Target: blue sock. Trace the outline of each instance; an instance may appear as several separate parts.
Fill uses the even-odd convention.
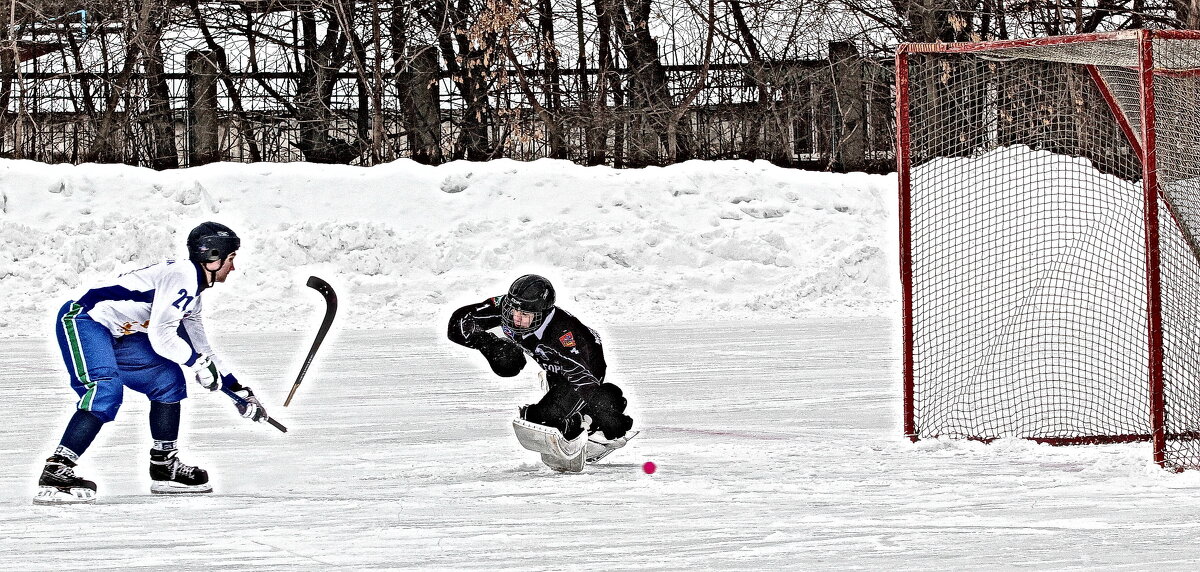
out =
[[[149,415],[151,436],[156,442],[175,442],[178,437],[181,414],[180,402],[166,403],[151,401]]]
[[[98,434],[104,423],[91,412],[77,409],[68,424],[60,443],[59,450],[55,453],[71,458],[70,453],[74,455],[73,462],[86,451]]]

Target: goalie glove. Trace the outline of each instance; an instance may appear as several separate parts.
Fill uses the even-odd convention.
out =
[[[248,386],[241,385],[233,375],[229,374],[224,376],[222,379],[225,389],[231,391],[240,398],[234,405],[242,416],[256,422],[265,420],[268,416],[264,407]]]
[[[480,337],[478,350],[487,360],[491,368],[496,375],[503,377],[512,377],[517,375],[527,363],[524,352],[517,344],[506,339],[489,332],[484,332]]]
[[[191,369],[196,380],[201,386],[210,391],[214,391],[218,389],[220,385],[221,376],[215,364],[210,356],[206,354],[200,354],[191,367]]]
[[[491,339],[497,337],[493,334],[480,328],[475,320],[468,316],[463,319],[459,324],[459,328],[466,347],[478,350],[491,343]]]

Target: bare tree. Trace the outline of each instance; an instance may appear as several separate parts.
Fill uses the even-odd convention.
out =
[[[1171,0],[1171,5],[1175,12],[1176,16],[1176,26],[1181,28],[1190,29],[1200,29],[1200,0]]]
[[[148,112],[145,119],[150,136],[147,148],[149,165],[157,170],[178,168],[179,164],[178,151],[175,139],[174,121],[170,101],[170,92],[167,80],[162,43],[163,34],[170,24],[171,10],[151,10],[151,15],[145,22],[145,29],[135,37],[143,57],[146,75]]]
[[[492,14],[482,20],[489,23],[496,35],[507,66],[497,69],[500,82],[510,81],[512,75],[526,105],[534,111],[544,131],[544,138],[549,146],[549,158],[566,158],[568,154],[563,133],[562,96],[559,80],[559,51],[554,42],[552,8],[548,0],[538,0],[534,7],[527,7],[515,2],[497,2],[490,7]],[[517,115],[512,118],[513,127],[520,129],[523,117]]]
[[[338,74],[350,56],[348,49],[350,38],[336,14],[338,9],[353,9],[352,3],[339,0],[323,0],[301,10],[297,14],[300,26],[299,51],[302,57],[294,100],[301,136],[296,144],[308,161],[319,163],[350,163],[361,154],[358,146],[330,135],[330,130],[335,118],[331,107],[332,97]]]
[[[0,80],[0,152],[3,152],[3,143],[10,125],[14,126],[12,157],[22,158],[22,145],[19,122],[19,115],[24,112],[23,103],[18,103],[18,118],[10,118],[9,110],[13,97],[14,84],[21,86],[17,72],[20,68],[19,64],[23,58],[21,50],[16,40],[21,32],[21,20],[24,16],[24,10],[19,14],[17,10],[18,2],[11,0],[4,18],[5,25],[0,26],[0,72],[3,76]],[[18,102],[22,102],[18,93]]]
[[[202,12],[201,3],[197,0],[187,0],[192,20],[186,23],[198,31],[207,51],[212,54],[225,54],[224,44],[215,37],[210,24],[210,18],[214,19],[214,24],[219,28],[242,37],[247,47],[248,64],[253,71],[258,63],[255,57],[257,41],[261,38],[255,27],[250,6],[244,6],[236,13],[244,20],[240,21],[234,16],[217,12],[210,16]],[[219,78],[225,88],[239,132],[252,161],[261,161],[263,158],[255,138],[242,101],[242,92],[235,83],[226,57],[215,57]],[[286,107],[290,106],[290,101],[280,94],[272,91],[268,86],[267,91],[273,94],[277,100]],[[270,4],[265,7],[258,6],[268,12],[273,8],[275,4]]]
[[[691,131],[671,126],[673,103],[667,81],[667,74],[661,59],[658,39],[650,32],[651,0],[596,0],[601,17],[610,18],[629,70],[625,90],[631,108],[638,113],[632,118],[631,147],[628,162],[635,166],[657,164],[661,162],[660,149],[668,146],[668,132],[675,132],[675,156],[680,160],[691,158]]]
[[[435,34],[443,60],[452,80],[464,102],[462,115],[459,119],[459,136],[451,151],[452,159],[484,160],[492,158],[495,150],[488,132],[493,113],[488,98],[488,90],[494,75],[493,70],[498,54],[498,36],[493,23],[479,20],[481,16],[494,15],[472,0],[423,0],[418,3],[418,12]]]
[[[109,84],[99,113],[95,139],[85,155],[85,160],[99,162],[121,162],[126,156],[122,146],[125,139],[123,132],[129,123],[124,120],[139,87],[133,83],[133,76],[144,54],[143,50],[147,45],[145,35],[151,26],[157,6],[152,0],[131,0],[118,7],[119,11],[113,15],[124,23],[121,39],[119,61],[121,66],[115,77]]]
[[[413,42],[410,37],[419,20],[410,4],[403,2],[393,7],[389,19],[388,30],[396,87],[404,126],[403,131],[412,159],[423,164],[440,164],[443,159],[441,145],[442,134],[441,125],[439,70],[437,47],[431,40]]]

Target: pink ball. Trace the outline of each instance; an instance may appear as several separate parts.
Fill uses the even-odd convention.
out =
[[[657,468],[655,463],[651,461],[648,461],[643,464],[643,469],[646,474],[654,474]]]

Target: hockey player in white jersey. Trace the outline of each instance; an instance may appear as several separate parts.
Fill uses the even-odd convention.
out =
[[[89,290],[60,308],[56,324],[57,338],[73,389],[80,397],[59,444],[42,471],[35,503],[42,504],[93,502],[97,484],[74,475],[74,468],[104,424],[114,419],[122,402],[124,387],[146,395],[150,402],[149,423],[153,442],[149,466],[152,493],[207,493],[213,491],[206,470],[180,462],[176,449],[181,413],[180,403],[187,395],[187,376],[209,390],[227,388],[244,398],[235,404],[243,416],[257,421],[266,418],[265,410],[249,388],[240,384],[210,347],[201,320],[201,292],[225,280],[235,268],[235,257],[241,241],[231,228],[209,221],[194,228],[187,238],[188,261],[170,260],[122,275],[107,284]]]

